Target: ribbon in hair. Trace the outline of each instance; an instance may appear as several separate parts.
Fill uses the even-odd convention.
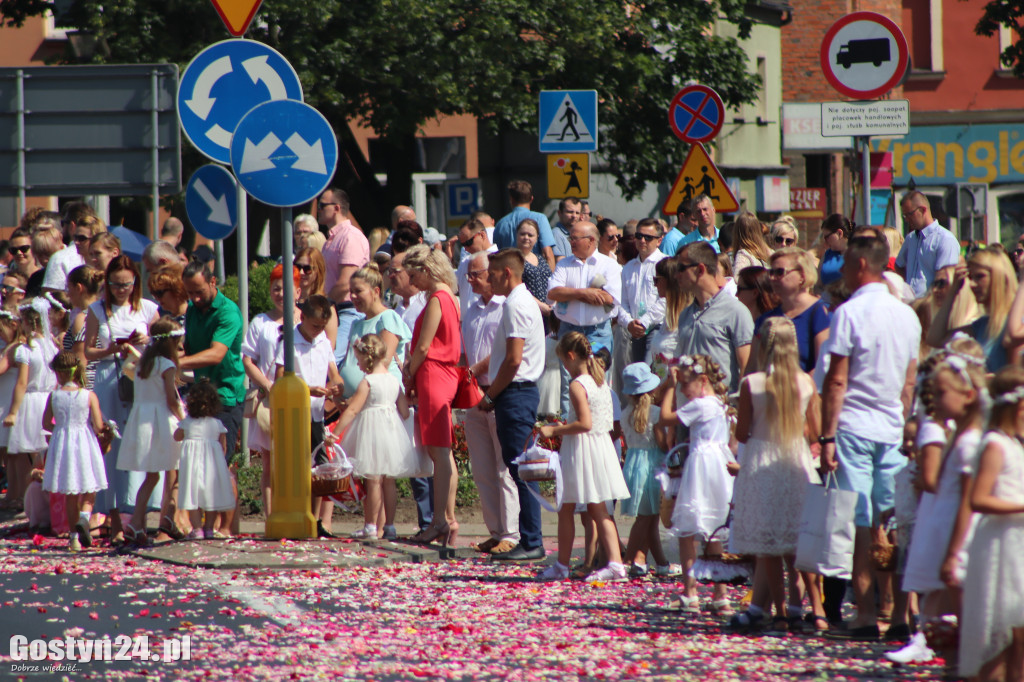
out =
[[[965,381],[968,385],[973,386],[973,383],[967,371],[968,361],[959,354],[952,354],[947,357],[943,361],[947,366],[955,371],[959,377]],[[940,364],[935,369],[940,369],[942,365]]]
[[[0,310],[0,319],[16,320],[16,316],[9,311],[5,310]]]

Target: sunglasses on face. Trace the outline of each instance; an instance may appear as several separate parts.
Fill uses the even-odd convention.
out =
[[[779,267],[777,268],[773,268],[768,271],[769,276],[775,278],[781,278],[790,272],[796,271],[798,268],[790,268],[788,269]]]
[[[135,283],[134,279],[127,282],[117,282],[109,281],[108,284],[111,288],[123,290],[131,289]]]
[[[9,248],[10,252],[14,254],[28,254],[31,249],[31,245],[26,245],[22,246],[13,246]]]
[[[605,235],[605,237],[604,238],[610,241],[617,241],[620,239],[620,235],[615,234],[617,235]]]
[[[635,233],[635,239],[639,239],[648,242],[652,242],[660,238],[656,235],[652,235],[640,233]]]
[[[294,268],[298,269],[301,273],[305,274],[309,274],[312,270],[312,266],[308,264],[294,264]]]
[[[467,240],[463,241],[460,240],[459,243],[462,248],[468,248],[472,244],[476,237],[479,232],[470,236]]]
[[[16,292],[17,293],[25,293],[25,289],[11,285],[3,285],[2,290],[5,295]]]
[[[151,289],[150,294],[155,298],[160,298],[169,291],[167,290]]]
[[[780,236],[776,236],[774,239],[775,245],[780,245],[789,246],[795,244],[796,240],[795,238],[792,238]]]
[[[76,234],[72,237],[76,243],[80,243],[85,242],[90,240],[89,236],[81,234]]]

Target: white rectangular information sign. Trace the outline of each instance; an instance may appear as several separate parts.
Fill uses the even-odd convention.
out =
[[[826,137],[892,135],[906,135],[910,129],[908,100],[886,100],[882,101],[847,102],[821,102],[821,134]]]

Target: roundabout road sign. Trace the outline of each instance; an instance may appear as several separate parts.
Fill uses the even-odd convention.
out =
[[[909,52],[907,42],[900,28],[889,18],[875,12],[854,12],[841,18],[832,25],[826,33],[820,49],[820,63],[826,79],[836,90],[854,99],[874,99],[889,91],[901,81],[909,65]]]
[[[711,87],[695,84],[685,87],[676,94],[669,107],[669,119],[671,128],[677,137],[688,143],[698,143],[712,140],[720,131],[724,121],[724,106],[720,97]]]
[[[334,175],[338,156],[337,140],[329,123],[316,109],[304,103],[291,100],[277,100],[258,105],[245,115],[236,128],[230,144],[232,167],[239,182],[251,196],[268,205],[282,207],[296,206],[312,200],[327,187]]]
[[[181,78],[178,93],[178,113],[182,128],[188,138],[199,151],[214,161],[226,164],[230,163],[230,141],[235,128],[244,115],[258,104],[272,100],[302,100],[301,84],[295,71],[283,56],[272,48],[254,40],[235,39],[216,43],[203,50],[190,62]]]

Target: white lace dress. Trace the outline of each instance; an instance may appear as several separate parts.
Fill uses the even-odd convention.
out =
[[[54,418],[54,426],[46,457],[43,485],[45,491],[67,494],[76,494],[96,492],[107,487],[104,464],[98,441],[89,424],[89,391],[80,389],[75,391],[57,390],[51,394],[51,408]]]
[[[220,435],[228,432],[219,420],[211,417],[194,418],[186,417],[178,425],[184,434],[178,466],[179,472],[179,508],[183,510],[225,511],[235,508],[235,496],[223,449],[219,441]]]
[[[50,363],[58,350],[49,339],[36,337],[29,343],[23,343],[16,348],[14,354],[16,366],[11,369],[17,374],[20,365],[28,365],[28,384],[14,424],[11,430],[8,443],[8,453],[32,453],[47,450],[47,434],[42,425],[42,419],[48,394],[57,387],[57,380],[50,367]]]
[[[363,377],[369,385],[369,392],[362,409],[348,428],[341,442],[341,447],[350,458],[356,475],[363,476],[385,476],[395,478],[403,478],[418,475],[423,469],[398,410],[396,403],[401,387],[399,380],[390,373],[376,374],[371,373]]]
[[[178,420],[171,412],[167,405],[164,383],[164,372],[177,369],[172,360],[162,357],[156,357],[149,377],[143,378],[137,373],[134,381],[135,399],[124,430],[117,460],[117,468],[125,471],[156,472],[177,470],[182,445],[173,439],[173,435],[178,426]]]
[[[1024,513],[1011,514],[979,514],[968,552],[970,558],[963,586],[963,607],[960,622],[960,648],[959,671],[963,678],[977,675],[982,665],[1010,646],[1013,629],[1024,628]],[[1003,451],[1003,463],[992,492],[995,497],[1024,506],[1024,450],[1018,441],[999,432],[988,432],[982,444],[982,450],[989,443],[999,444]]]
[[[584,387],[591,416],[591,431],[563,437],[560,453],[560,458],[563,481],[562,503],[592,504],[614,500],[623,500],[630,497],[610,435],[613,425],[612,391],[606,382],[600,388],[589,374],[583,374],[572,381]],[[578,418],[575,409],[571,404],[567,422],[571,423]]]
[[[748,384],[752,405],[751,432],[743,451],[740,471],[735,481],[733,517],[730,530],[730,547],[732,552],[768,556],[780,556],[795,554],[802,510],[808,483],[819,481],[808,445],[802,435],[790,444],[782,444],[772,438],[767,412],[766,374],[758,371],[744,379]],[[801,414],[806,414],[807,406],[815,391],[813,380],[802,372],[798,379]]]

